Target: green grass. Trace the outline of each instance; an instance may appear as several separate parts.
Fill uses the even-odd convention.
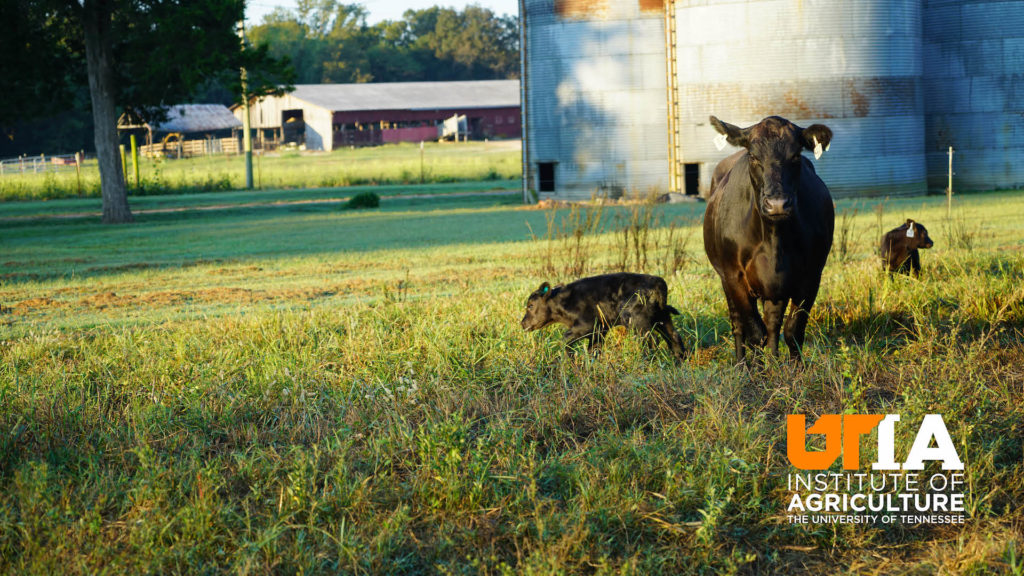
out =
[[[774,364],[758,376],[732,366],[724,298],[702,251],[699,228],[702,204],[653,207],[651,221],[677,224],[650,232],[646,270],[667,276],[678,327],[694,356],[677,367],[664,348],[649,356],[635,337],[614,333],[601,356],[567,358],[555,329],[525,334],[518,325],[526,295],[544,280],[569,280],[573,266],[589,273],[612,269],[625,258],[622,227],[634,214],[627,208],[590,209],[600,223],[581,239],[544,239],[549,220],[559,229],[573,214],[522,210],[511,197],[384,200],[377,211],[350,211],[319,204],[142,214],[132,226],[101,226],[94,218],[23,220],[0,228],[0,431],[0,572],[15,573],[297,573],[679,574],[684,573],[1015,573],[1021,567],[1024,488],[1024,220],[1024,191],[960,196],[950,223],[940,197],[838,203],[849,215],[848,248],[833,252],[809,329],[806,370]],[[941,412],[967,468],[969,521],[965,526],[799,526],[786,523],[785,415],[847,412],[900,413],[906,423]],[[909,216],[926,224],[937,246],[923,253],[923,277],[887,280],[873,254],[878,237]]]
[[[405,185],[422,182],[435,184],[486,180],[494,181],[518,178],[521,173],[521,155],[518,141],[425,143],[422,155],[418,144],[399,144],[368,148],[342,149],[327,153],[276,152],[254,158],[254,184],[261,189],[329,188],[365,185],[394,184]],[[177,160],[140,158],[140,187],[129,186],[129,195],[141,196],[235,190],[244,189],[244,159],[240,156],[221,155]],[[56,174],[6,174],[0,177],[0,201],[83,197],[98,198],[100,194],[97,163],[93,159],[83,166],[81,178],[72,170]],[[128,164],[129,184],[134,183],[130,158]]]

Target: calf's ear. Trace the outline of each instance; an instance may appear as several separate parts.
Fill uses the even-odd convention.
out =
[[[550,292],[551,288],[549,282],[543,282],[539,288],[536,292],[542,296],[547,296]]]
[[[913,220],[908,218],[906,221],[906,224],[909,225],[913,224],[914,222]]]
[[[712,115],[709,118],[711,124],[715,129],[719,133],[726,136],[727,142],[735,146],[747,148],[749,145],[749,128],[743,129],[731,124],[722,121]]]
[[[803,147],[809,150],[814,150],[817,146],[821,147],[818,153],[819,155],[821,149],[826,150],[829,148],[830,142],[833,136],[832,130],[826,126],[821,124],[814,124],[802,130],[801,138]]]

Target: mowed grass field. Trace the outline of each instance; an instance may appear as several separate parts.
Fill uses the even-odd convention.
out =
[[[733,366],[725,299],[701,248],[701,204],[524,211],[514,196],[384,199],[378,211],[343,211],[335,204],[252,205],[248,195],[216,210],[140,213],[132,226],[102,226],[95,217],[6,219],[0,227],[0,567],[4,573],[699,574],[741,573],[1020,574],[1024,567],[1024,191],[959,196],[948,221],[943,197],[838,202],[836,241],[809,328],[806,369],[773,363],[756,373]],[[794,413],[896,413],[910,426],[897,428],[897,458],[903,457],[924,414],[941,413],[967,470],[966,525],[795,525],[787,523],[785,417]],[[663,346],[650,355],[633,335],[614,332],[599,356],[567,356],[556,328],[527,334],[518,326],[526,296],[541,283],[623,267],[666,275],[690,361],[676,366]],[[879,236],[911,216],[927,226],[934,241],[920,278],[886,279],[874,254]],[[46,203],[0,205],[0,217],[46,214]],[[876,457],[874,443],[864,442],[862,461]],[[75,214],[86,210],[72,201],[60,209]]]
[[[518,178],[521,173],[521,149],[519,140],[486,142],[426,142],[421,152],[420,145],[407,143],[363,148],[342,148],[329,153],[282,150],[254,156],[254,186],[261,189],[328,188],[367,185],[442,183],[486,180],[497,181]],[[134,182],[134,171],[129,153],[126,163],[130,196],[218,192],[245,189],[244,158],[239,155],[219,155],[180,159],[159,159],[140,157],[140,180],[138,188]],[[97,161],[93,159],[84,163],[80,175],[70,167],[58,173],[31,173],[16,173],[10,164],[0,176],[0,201],[21,200],[51,200],[63,198],[100,197],[100,183]]]

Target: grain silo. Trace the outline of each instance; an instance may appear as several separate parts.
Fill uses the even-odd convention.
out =
[[[673,160],[683,188],[694,194],[693,185],[699,181],[701,193],[706,193],[714,165],[734,149],[717,150],[711,141],[716,134],[707,122],[710,113],[739,126],[751,125],[766,116],[779,115],[804,126],[817,122],[827,124],[835,133],[830,151],[814,164],[836,197],[859,195],[890,195],[924,193],[926,189],[925,161],[921,141],[924,129],[921,59],[921,16],[919,0],[754,0],[733,1],[675,0],[669,27],[675,31],[676,42],[670,49],[678,71],[678,144]]]
[[[523,33],[524,186],[544,197],[551,195],[572,199],[586,199],[596,194],[612,197],[668,188],[667,106],[664,13],[663,0],[521,0],[520,8]]]
[[[956,1],[924,0],[924,79],[927,133],[924,139],[927,157],[929,188],[943,190],[947,184],[948,147],[954,147],[954,189],[983,190],[1024,186],[1024,1]]]
[[[946,187],[947,147],[953,145],[956,189],[1010,188],[1024,185],[1024,0],[519,0],[523,30],[524,189],[569,198],[655,189],[707,194],[713,165],[733,151],[715,149],[709,114],[743,127],[774,114],[804,125],[823,122],[836,132],[829,152],[814,164],[836,197],[921,194]]]

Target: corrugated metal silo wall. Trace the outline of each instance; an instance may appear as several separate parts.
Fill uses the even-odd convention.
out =
[[[983,189],[1024,187],[1024,1],[1005,1],[924,0],[924,84],[926,97],[926,147],[929,188],[941,190],[947,186],[948,146],[954,146],[954,189]]]
[[[525,0],[526,52],[525,65],[528,163],[524,168],[529,188],[539,190],[537,163],[555,163],[556,197],[570,199],[586,199],[595,194],[641,193],[668,188],[666,61],[663,0]]]
[[[712,142],[716,134],[707,121],[710,114],[744,127],[772,114],[782,116],[804,126],[817,122],[827,124],[835,133],[830,150],[815,163],[818,173],[836,196],[920,194],[926,191],[925,159],[921,142],[925,132],[921,61],[921,0],[675,0],[677,39],[675,48],[679,74],[679,162],[700,164],[702,194],[706,194],[714,165],[734,150],[717,151]]]

